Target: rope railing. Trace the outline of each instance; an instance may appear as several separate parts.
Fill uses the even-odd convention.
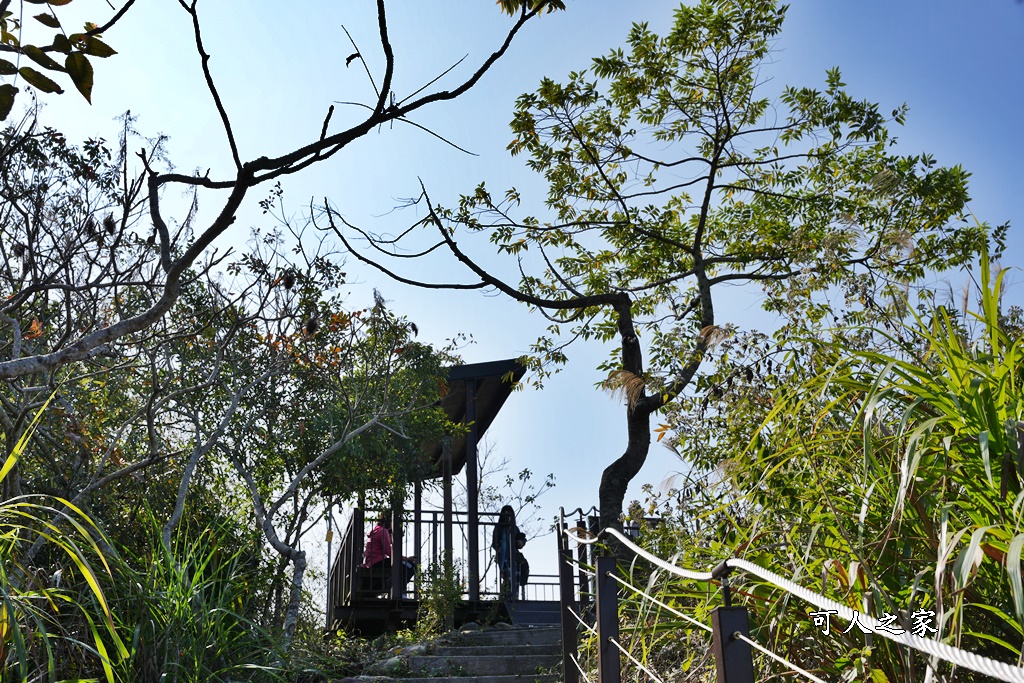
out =
[[[571,607],[567,610],[583,628],[596,637],[598,635],[596,629],[585,622],[581,616],[574,611]]]
[[[579,662],[576,656],[570,658],[575,667],[579,674],[583,683],[591,683],[587,676]]]
[[[567,541],[575,541],[579,547],[595,548],[603,539],[614,538],[632,553],[674,576],[693,581],[721,581],[725,606],[713,612],[713,628],[674,608],[620,577],[614,570],[590,574],[594,579],[595,593],[614,596],[615,592],[601,591],[602,583],[619,584],[686,621],[714,634],[716,660],[721,669],[726,659],[726,651],[731,649],[733,664],[737,661],[750,661],[749,673],[741,672],[731,678],[726,670],[726,683],[753,683],[751,647],[816,683],[825,683],[821,679],[752,640],[749,636],[745,607],[731,607],[727,577],[734,570],[743,571],[822,610],[851,622],[857,621],[876,634],[903,646],[1008,683],[1024,683],[1024,668],[1001,662],[899,629],[893,629],[890,625],[810,590],[791,580],[741,558],[729,558],[710,571],[699,571],[675,565],[639,547],[629,538],[617,530],[608,528],[582,536],[567,528],[564,511],[560,518],[560,559],[568,564],[571,560]],[[599,683],[619,683],[618,658],[619,651],[656,681],[656,677],[621,647],[616,638],[602,634],[601,604],[598,598],[597,630],[583,624],[590,631],[598,634]],[[600,662],[606,645],[614,642],[616,646],[614,668]],[[618,631],[616,606],[614,628],[616,636]],[[567,632],[563,629],[563,649]],[[744,648],[737,656],[736,647]],[[563,605],[566,593],[563,585]],[[567,677],[566,683],[576,683]],[[572,643],[575,649],[575,630]],[[572,600],[571,586],[568,593]],[[570,613],[580,620],[575,612]],[[576,513],[583,514],[578,507]]]
[[[733,637],[748,644],[748,645],[776,661],[788,667],[793,671],[802,675],[815,683],[826,683],[825,681],[795,664],[771,651],[744,635],[739,633],[734,633]]]
[[[635,593],[662,607],[677,616],[701,629],[712,632],[712,628],[696,619],[679,611],[663,602],[646,592],[634,586],[617,575],[613,575],[611,578],[622,585],[630,589]]]
[[[665,683],[662,679],[634,657],[633,657],[631,653],[620,644],[617,639],[611,638],[608,640],[612,644],[634,664],[638,668],[643,671],[656,683]]]
[[[570,558],[567,560],[574,570],[578,572],[586,575],[592,578],[596,576],[592,568],[575,559]]]

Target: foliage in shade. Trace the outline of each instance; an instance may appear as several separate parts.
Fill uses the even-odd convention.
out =
[[[289,680],[286,660],[273,634],[258,624],[255,609],[262,581],[259,576],[259,545],[239,545],[237,520],[226,520],[221,525],[194,532],[186,528],[176,536],[170,551],[160,541],[160,524],[151,518],[150,551],[145,557],[132,558],[119,564],[116,616],[125,641],[130,643],[129,653],[118,666],[118,679],[156,683],[160,681],[195,682],[240,680]]]

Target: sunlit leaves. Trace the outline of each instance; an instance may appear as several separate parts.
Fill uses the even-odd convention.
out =
[[[565,4],[563,0],[497,0],[497,4],[503,13],[514,15],[531,11],[537,10],[543,13],[548,13],[559,10],[565,10]]]
[[[32,667],[37,663],[52,673],[56,662],[54,643],[60,641],[90,654],[101,653],[100,668],[106,672],[105,680],[114,681],[109,664],[120,660],[127,655],[127,650],[116,630],[111,610],[100,582],[99,567],[110,577],[110,568],[97,541],[103,538],[99,528],[81,509],[68,500],[36,495],[24,495],[0,501],[0,652],[5,663],[5,673],[15,674],[25,679],[37,674]],[[84,590],[76,596],[74,592],[61,589],[60,569],[55,576],[40,580],[37,569],[25,566],[20,559],[25,547],[38,538],[57,559],[66,576],[64,583],[71,584],[73,578],[83,584]],[[28,428],[10,451],[0,468],[0,483],[13,472],[14,466],[23,456],[32,435],[52,400],[52,395],[36,413]],[[68,613],[80,612],[91,627],[92,644],[96,650],[85,644],[81,633],[75,633],[65,624]],[[53,520],[63,518],[64,526],[56,526]],[[33,657],[27,654],[38,649]]]
[[[1019,377],[1024,361],[1020,340],[1003,330],[998,304],[999,277],[993,277],[983,255],[980,283],[981,312],[957,314],[932,302],[873,329],[834,329],[830,343],[787,344],[792,349],[774,369],[789,378],[774,391],[775,402],[752,430],[756,437],[745,452],[735,452],[720,463],[741,501],[758,511],[756,526],[766,538],[785,538],[788,551],[775,546],[771,557],[789,556],[802,577],[822,576],[820,590],[856,606],[866,599],[876,612],[905,613],[922,607],[943,613],[939,638],[956,638],[962,647],[1000,659],[1017,658],[1022,625],[1021,552],[1022,494],[1020,428],[1024,404]],[[783,606],[753,602],[760,623],[773,623],[773,637],[782,642],[800,630],[790,626]],[[901,676],[907,663],[887,647],[873,652],[872,663],[891,680]],[[805,662],[828,667],[829,655],[807,652]],[[854,583],[844,567],[856,565],[865,574]],[[743,552],[756,549],[757,539],[748,539]],[[841,652],[855,644],[843,641],[835,646]],[[812,353],[797,358],[797,349]]]

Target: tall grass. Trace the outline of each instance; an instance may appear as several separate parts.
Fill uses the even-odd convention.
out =
[[[150,549],[135,557],[106,537],[85,512],[64,499],[37,495],[27,495],[0,501],[0,683],[13,683],[104,680],[149,683],[202,683],[222,681],[289,681],[304,675],[316,680],[359,672],[360,644],[327,647],[317,629],[302,630],[306,638],[285,654],[280,634],[260,625],[256,617],[260,597],[267,589],[261,573],[260,547],[245,549],[239,520],[227,520],[192,534],[186,522],[169,549],[160,541],[160,524],[151,517],[149,539],[133,539],[132,546]],[[0,483],[11,474],[39,421],[39,414],[0,467]],[[26,566],[20,557],[40,536],[47,542],[35,560],[46,566]]]
[[[809,380],[775,394],[773,409],[745,452],[728,454],[710,480],[676,497],[669,523],[649,532],[644,543],[690,567],[708,567],[728,556],[745,557],[866,614],[895,614],[903,627],[912,630],[914,612],[934,612],[927,636],[1012,664],[1024,662],[1024,584],[1021,561],[1024,544],[1024,342],[1002,330],[998,298],[1002,274],[993,275],[986,257],[981,262],[980,311],[960,316],[940,305],[909,313],[906,321],[888,330],[868,330],[860,338],[884,339],[889,351],[820,344],[798,362],[817,370]],[[753,636],[778,654],[830,680],[912,681],[981,679],[974,674],[909,652],[876,635],[866,635],[835,618],[828,636],[808,616],[814,608],[760,581],[736,576],[735,597],[750,608]],[[665,681],[706,678],[707,635],[691,629],[656,604],[629,597],[623,605],[625,634],[635,656],[655,667]],[[660,600],[707,623],[710,610],[722,603],[719,587],[683,581],[637,567],[632,578],[634,585],[650,588]],[[784,667],[768,660],[757,661],[760,677],[786,676]]]
[[[243,550],[231,549],[232,530],[227,523],[195,533],[182,532],[176,535],[169,550],[160,540],[160,525],[153,519],[149,554],[120,562],[117,569],[118,581],[117,596],[113,599],[118,625],[130,645],[118,671],[123,680],[158,683],[182,683],[239,680],[286,680],[286,661],[273,634],[259,625],[252,614],[258,578],[256,565],[248,561]]]
[[[72,678],[101,676],[112,683],[115,669],[127,654],[100,582],[102,576],[111,578],[111,570],[97,542],[103,534],[84,512],[64,499],[38,495],[24,495],[0,501],[0,679],[6,682],[38,680],[55,681],[62,677]],[[45,404],[0,468],[0,482],[9,476],[25,450],[42,412],[47,408]],[[44,568],[24,566],[21,555],[39,537],[45,538],[52,564]]]

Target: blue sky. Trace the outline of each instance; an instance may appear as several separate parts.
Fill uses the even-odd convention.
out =
[[[1024,225],[1020,202],[1024,142],[1019,121],[1024,105],[1024,5],[1013,0],[862,0],[858,2],[800,0],[793,2],[772,63],[763,68],[773,90],[790,84],[822,87],[826,68],[839,66],[852,93],[880,102],[885,112],[905,102],[911,107],[906,127],[896,132],[903,153],[930,152],[943,164],[961,164],[972,173],[972,210],[983,221]],[[516,95],[534,89],[542,75],[559,79],[623,42],[632,21],[646,20],[657,30],[668,26],[677,3],[658,0],[569,0],[567,12],[544,17],[526,28],[503,61],[467,97],[426,111],[415,120],[480,155],[467,156],[410,127],[397,125],[365,137],[330,161],[285,181],[286,201],[296,213],[313,197],[329,196],[348,219],[379,232],[396,231],[417,217],[411,212],[388,214],[400,198],[416,195],[420,177],[436,200],[448,204],[483,180],[493,189],[515,186],[539,199],[544,189],[518,160],[503,151],[511,136],[507,127]],[[207,50],[245,159],[284,152],[318,135],[327,106],[338,100],[370,101],[372,93],[361,68],[343,66],[352,49],[340,27],[345,24],[378,75],[382,67],[371,0],[274,2],[266,0],[199,0]],[[143,134],[168,133],[170,158],[182,170],[211,168],[215,177],[230,171],[230,156],[193,49],[189,19],[175,0],[142,0],[106,38],[121,54],[98,63],[91,108],[74,92],[48,97],[44,120],[74,138],[117,135],[113,116],[130,108]],[[609,350],[593,343],[571,349],[568,369],[548,382],[545,390],[514,394],[488,436],[516,468],[556,474],[558,488],[544,498],[552,509],[594,504],[601,472],[625,444],[623,409],[614,398],[593,388],[603,378],[593,369]],[[463,355],[470,362],[523,355],[545,326],[544,320],[503,298],[480,293],[426,292],[396,284],[351,263],[348,271],[359,279],[349,298],[353,306],[364,305],[373,286],[418,323],[424,337],[438,342],[459,332],[471,333],[476,341]],[[491,1],[469,2],[392,2],[391,33],[397,59],[396,92],[409,93],[468,52],[466,64],[442,83],[449,86],[493,48],[508,23]],[[772,319],[759,313],[757,296],[737,290],[719,313],[721,319],[770,326]],[[668,450],[655,446],[636,483],[659,483],[681,465]],[[251,225],[265,225],[256,203],[265,193],[254,191],[227,243],[242,243]],[[406,272],[423,277],[453,278],[462,275],[450,261],[436,261]],[[1024,267],[1024,242],[1015,227],[1002,265]],[[99,0],[80,0],[69,7],[97,21],[109,12]],[[359,115],[357,110],[339,106],[334,126]],[[465,246],[489,263],[488,249],[483,240]],[[1024,301],[1020,288],[1010,286],[1010,301]],[[201,205],[211,212],[217,198],[207,195]]]

